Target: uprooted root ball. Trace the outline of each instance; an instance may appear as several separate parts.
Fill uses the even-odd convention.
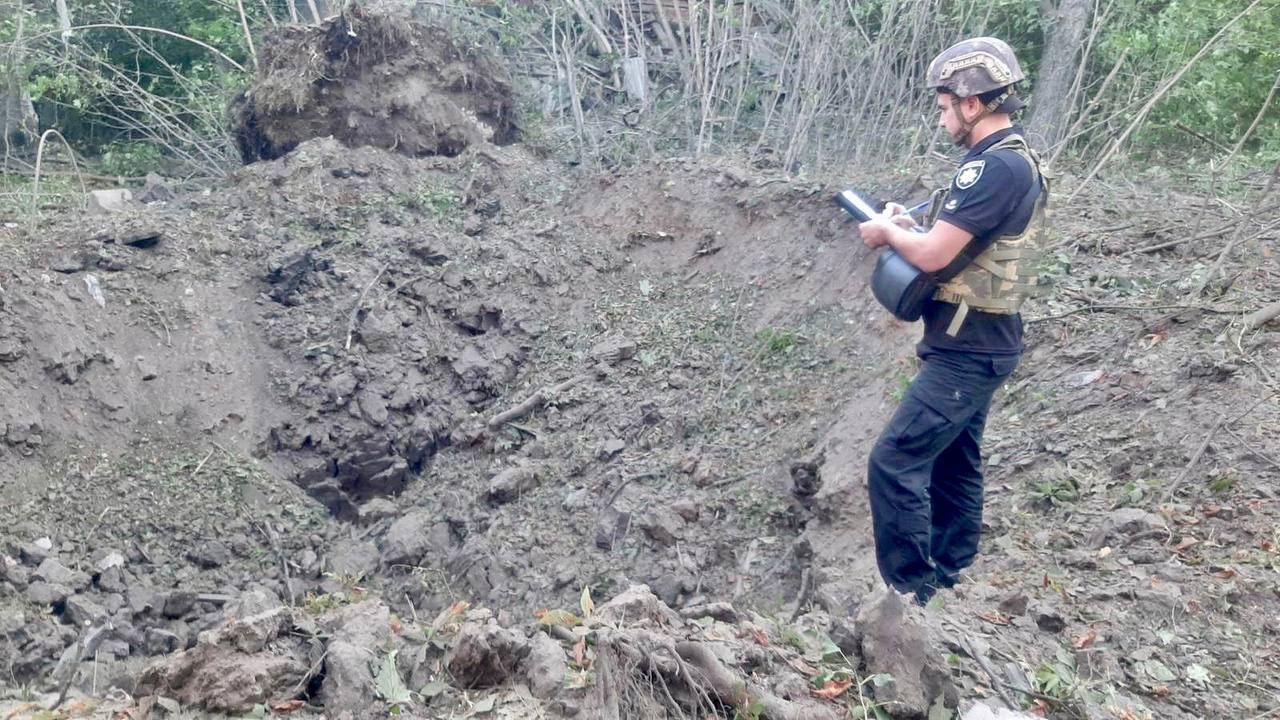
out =
[[[413,156],[456,155],[471,144],[484,141],[504,143],[514,136],[512,87],[508,72],[497,60],[479,48],[461,46],[443,28],[397,16],[369,13],[356,6],[318,26],[282,28],[265,41],[259,71],[254,85],[231,104],[238,148],[245,162],[279,158],[305,140],[330,135],[349,146],[375,146]]]

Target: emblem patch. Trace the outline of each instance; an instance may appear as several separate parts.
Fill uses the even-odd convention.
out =
[[[944,209],[950,211],[955,210],[958,205],[958,199],[952,198],[945,204]]]
[[[980,178],[983,172],[985,165],[985,160],[976,160],[965,164],[957,173],[955,179],[956,188],[963,190],[972,187]]]

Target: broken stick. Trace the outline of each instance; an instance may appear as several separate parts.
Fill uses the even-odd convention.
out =
[[[515,406],[490,418],[487,424],[489,428],[495,429],[510,421],[521,418],[546,403],[548,399],[564,392],[589,379],[590,375],[581,375],[569,379],[553,387],[543,387]]]

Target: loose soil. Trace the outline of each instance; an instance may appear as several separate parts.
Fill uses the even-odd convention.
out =
[[[1148,177],[1124,190],[1097,185],[1057,216],[1056,296],[1028,306],[1028,355],[994,406],[987,434],[987,519],[982,556],[962,584],[923,611],[904,610],[878,592],[864,485],[865,456],[914,369],[914,330],[887,317],[866,287],[873,258],[829,201],[837,187],[773,174],[733,160],[668,160],[599,175],[561,166],[526,147],[472,139],[452,152],[396,152],[341,137],[278,142],[279,159],[248,165],[223,185],[112,215],[47,217],[33,233],[14,217],[0,232],[0,504],[0,682],[6,718],[34,714],[66,685],[74,699],[58,716],[114,712],[251,712],[255,705],[360,716],[396,705],[420,717],[736,717],[760,701],[764,717],[825,717],[841,706],[811,694],[856,673],[837,702],[912,718],[1011,694],[1049,717],[1144,718],[1267,717],[1280,707],[1280,546],[1276,326],[1241,332],[1240,315],[1275,299],[1276,215],[1249,218]],[[1203,295],[1192,295],[1219,248],[1190,243],[1144,250],[1234,220],[1247,225]],[[254,667],[261,694],[188,681],[211,668]],[[1168,207],[1202,218],[1200,227],[1167,226]],[[876,190],[906,200],[912,189],[887,180]],[[388,666],[411,694],[388,687]],[[83,655],[94,629],[111,628]]]

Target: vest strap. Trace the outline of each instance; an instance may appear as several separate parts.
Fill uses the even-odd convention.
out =
[[[1012,248],[1008,249],[991,249],[986,254],[989,259],[1000,262],[1011,260],[1020,259],[1038,260],[1042,258],[1044,254],[1043,252],[1032,248]]]
[[[969,309],[969,305],[965,299],[961,297],[955,313],[945,333],[951,337],[955,337],[966,319]]]

